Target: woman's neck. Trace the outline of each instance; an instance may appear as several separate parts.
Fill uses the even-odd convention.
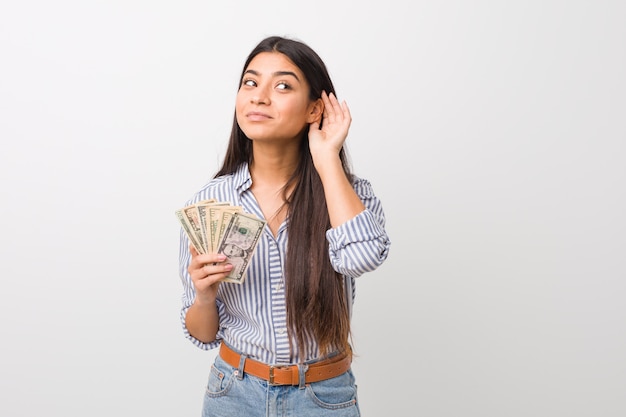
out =
[[[291,178],[296,169],[298,162],[298,150],[288,146],[278,147],[254,146],[253,151],[253,157],[249,167],[253,183],[254,184],[272,187],[280,186],[281,188]]]
[[[283,152],[259,152],[254,152],[252,161],[249,166],[250,173],[252,180],[251,191],[254,195],[273,235],[277,236],[279,228],[286,218],[288,210],[287,203],[289,196],[293,190],[295,185],[294,183],[288,184],[289,179],[292,177],[297,167],[298,159],[297,153]]]

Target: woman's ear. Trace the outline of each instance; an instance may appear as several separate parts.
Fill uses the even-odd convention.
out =
[[[316,122],[320,122],[323,114],[324,108],[324,104],[321,97],[310,104],[307,122],[310,123]]]

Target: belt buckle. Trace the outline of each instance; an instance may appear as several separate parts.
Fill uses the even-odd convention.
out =
[[[281,365],[270,365],[269,368],[269,377],[268,381],[270,385],[283,385],[286,383],[282,382],[275,382],[275,370],[280,369],[284,369],[289,368],[289,366]]]
[[[269,383],[270,385],[274,385],[274,369],[275,369],[273,365],[270,365],[269,370]]]

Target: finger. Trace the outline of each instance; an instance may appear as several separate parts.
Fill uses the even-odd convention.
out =
[[[326,118],[329,117],[329,112],[332,110],[330,101],[326,92],[327,91],[322,91],[321,99],[322,99],[324,106],[323,116]]]
[[[200,254],[196,256],[192,257],[191,261],[189,265],[188,270],[191,274],[194,271],[201,270],[205,265],[210,264],[214,265],[222,263],[226,260],[226,256],[222,254],[211,253],[209,254]]]
[[[335,117],[339,118],[343,117],[343,112],[342,107],[339,102],[334,93],[331,92],[328,96],[328,100],[331,107],[332,112]]]
[[[352,119],[350,111],[346,101],[344,100],[341,104],[342,111],[344,118],[350,121]]]
[[[220,263],[224,262],[227,259],[225,254],[210,253],[208,254],[201,254],[196,257],[196,262],[201,265],[208,264],[213,264]]]
[[[233,268],[233,264],[223,263],[209,263],[200,265],[196,268],[190,268],[189,272],[192,280],[196,286],[205,287],[225,278]]]
[[[213,263],[209,264],[205,264],[202,268],[202,272],[203,271],[206,277],[218,274],[228,274],[232,270],[233,266],[232,264],[224,263],[216,264],[218,263]]]
[[[195,275],[192,275],[192,280],[196,289],[197,293],[201,293],[205,291],[214,286],[225,279],[229,274],[228,270],[224,271],[206,271],[203,269],[201,270],[197,270]]]

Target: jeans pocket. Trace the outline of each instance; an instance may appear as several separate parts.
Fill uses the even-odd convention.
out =
[[[350,370],[334,378],[309,384],[306,389],[309,396],[316,405],[325,409],[339,409],[353,407],[355,408],[355,416],[359,415],[357,403],[357,389],[354,378]]]
[[[221,370],[218,363],[214,363],[211,367],[208,380],[206,394],[213,397],[221,396],[227,394],[232,384],[234,376],[232,369],[225,366]]]

